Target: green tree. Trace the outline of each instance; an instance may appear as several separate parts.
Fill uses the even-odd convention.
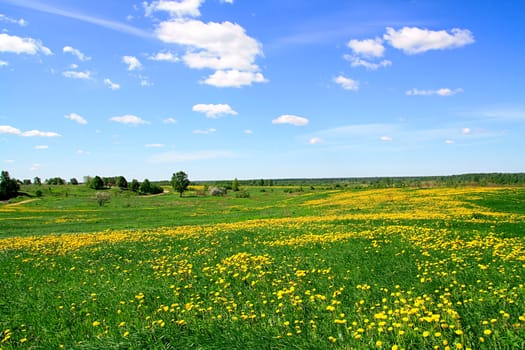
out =
[[[33,181],[34,184],[37,185],[41,185],[41,183],[42,183],[40,178],[39,177],[35,177]]]
[[[118,178],[116,180],[116,184],[119,188],[124,189],[126,189],[128,187],[128,183],[125,177],[123,176],[118,176]]]
[[[133,179],[131,183],[129,183],[129,189],[134,192],[138,192],[140,188],[140,184],[138,180],[137,179]]]
[[[238,192],[239,190],[239,182],[237,178],[235,178],[232,183],[232,189],[234,192]]]
[[[16,197],[18,194],[18,190],[20,189],[20,185],[16,179],[11,179],[8,172],[6,171],[2,171],[0,177],[0,200],[7,200],[11,198]]]
[[[151,193],[151,184],[149,180],[147,179],[145,179],[140,186],[140,192],[145,194],[150,193]]]
[[[172,175],[171,184],[174,190],[178,192],[179,192],[181,198],[183,196],[183,192],[187,190],[187,189],[190,184],[190,179],[189,181],[188,176],[184,171],[180,171]]]
[[[71,178],[69,182],[70,182],[71,185],[78,185],[78,180],[75,178]]]
[[[104,183],[101,177],[97,176],[96,176],[92,178],[89,184],[89,187],[93,189],[99,190],[104,188]]]

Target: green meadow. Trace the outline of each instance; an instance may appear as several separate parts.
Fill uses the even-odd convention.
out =
[[[292,186],[245,186],[248,198],[239,198],[234,191],[219,197],[203,195],[201,189],[193,186],[181,199],[177,193],[143,196],[117,189],[108,190],[110,201],[99,207],[94,191],[84,186],[41,186],[42,197],[22,198],[0,205],[0,350],[9,349],[445,349],[524,349],[525,341],[525,187],[392,188],[380,189],[304,189]],[[33,185],[21,189],[30,194],[34,189]]]

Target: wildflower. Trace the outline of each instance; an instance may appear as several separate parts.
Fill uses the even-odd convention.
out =
[[[383,341],[378,340],[377,342],[376,340],[376,345],[377,347],[381,347],[383,343],[381,342]]]
[[[337,339],[331,336],[329,336],[328,339],[330,342],[334,343],[338,340]]]
[[[426,337],[430,336],[430,332],[428,331],[424,331],[422,335],[426,338]]]
[[[92,326],[95,327],[99,326],[100,324],[100,322],[98,321],[93,321]]]
[[[492,333],[493,332],[489,329],[485,329],[483,332],[483,334],[487,335],[491,335]]]

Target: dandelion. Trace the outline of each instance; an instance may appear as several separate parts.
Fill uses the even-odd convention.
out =
[[[382,341],[378,340],[377,342],[376,340],[376,346],[378,347],[382,347],[383,344]]]
[[[484,335],[488,335],[487,336],[492,334],[492,331],[489,329],[485,329],[483,332]]]
[[[430,332],[428,331],[424,331],[422,335],[423,335],[424,339],[425,338],[430,336]]]
[[[95,327],[99,326],[101,323],[98,321],[93,321],[92,326]]]
[[[329,336],[328,339],[330,342],[335,343],[337,340],[335,337],[331,336]]]

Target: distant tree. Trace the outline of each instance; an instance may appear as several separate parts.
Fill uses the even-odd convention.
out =
[[[237,178],[235,178],[232,183],[232,189],[234,192],[238,192],[239,190],[239,182]]]
[[[133,179],[131,183],[128,184],[129,189],[134,192],[138,192],[140,188],[140,184],[137,179]]]
[[[11,179],[8,172],[6,171],[2,171],[0,177],[0,200],[7,200],[11,198],[15,197],[18,195],[18,191],[20,187],[16,179]]]
[[[71,185],[77,185],[79,184],[77,179],[75,178],[71,178],[69,182]]]
[[[29,179],[24,179],[23,182],[24,185],[31,185],[31,180]]]
[[[174,190],[178,192],[179,192],[181,198],[183,196],[183,192],[187,190],[187,189],[190,184],[190,179],[189,181],[188,176],[184,171],[180,171],[172,175],[171,184]]]
[[[55,178],[50,178],[45,180],[45,183],[49,185],[65,185],[66,183],[67,182],[63,179],[59,177],[53,177]]]
[[[104,188],[104,183],[101,177],[97,176],[96,176],[92,178],[89,184],[89,187],[93,189],[99,190]]]
[[[147,179],[145,179],[140,185],[140,192],[146,194],[147,194],[151,192],[151,184],[149,180]]]
[[[126,189],[128,187],[128,183],[125,177],[123,176],[118,176],[116,180],[116,185],[120,188],[122,189]]]
[[[39,177],[35,177],[33,181],[33,184],[37,185],[41,185],[42,183],[40,178]]]
[[[264,179],[260,179],[259,182],[259,186],[264,186],[265,184],[265,183]]]

